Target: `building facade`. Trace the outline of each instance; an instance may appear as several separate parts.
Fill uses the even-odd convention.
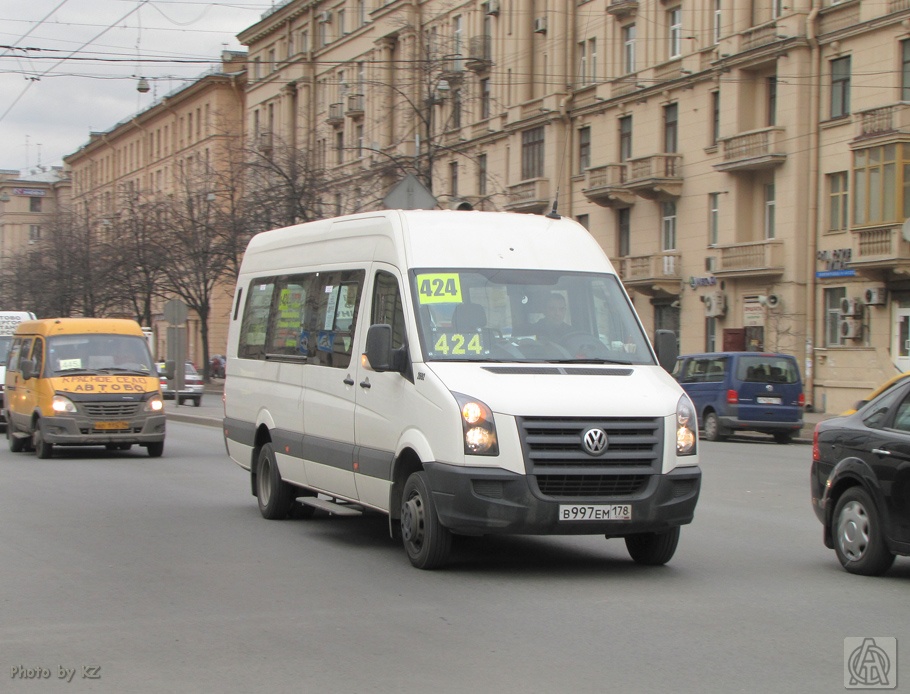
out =
[[[64,158],[72,177],[72,202],[74,209],[96,229],[99,237],[118,233],[118,225],[130,214],[140,217],[157,202],[209,192],[198,200],[200,205],[218,205],[223,195],[234,192],[223,190],[231,155],[241,151],[243,140],[245,53],[224,51],[220,68],[165,96],[143,111],[122,121],[106,132],[92,133],[90,141],[76,152]],[[211,311],[208,321],[209,353],[224,353],[234,282],[226,278],[213,289]],[[186,358],[202,369],[204,358],[199,316],[191,310],[186,323],[187,333]],[[156,358],[162,360],[170,356],[164,298],[156,301],[153,319]]]
[[[39,170],[24,174],[17,170],[0,170],[0,266],[6,263],[12,255],[39,242],[46,233],[47,226],[60,209],[69,208],[71,191],[70,180],[61,168],[55,167],[48,170]],[[4,310],[19,310],[14,307],[4,307]]]
[[[683,352],[730,349],[782,351],[798,356],[807,385],[807,401],[818,410],[839,411],[898,369],[910,369],[910,232],[903,227],[910,206],[910,74],[910,1],[753,0],[484,0],[294,0],[280,5],[237,36],[249,49],[246,127],[261,148],[287,145],[306,150],[329,178],[323,199],[326,215],[379,208],[384,193],[407,172],[419,176],[441,206],[543,213],[552,209],[583,222],[613,259],[648,329],[675,329]]]

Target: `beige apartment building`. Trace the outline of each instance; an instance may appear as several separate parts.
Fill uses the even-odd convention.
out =
[[[902,226],[910,211],[910,104],[910,1],[752,0],[293,0],[280,5],[237,36],[249,49],[246,126],[260,148],[290,145],[304,150],[330,175],[323,202],[328,215],[381,207],[383,195],[409,172],[421,178],[441,206],[546,213],[554,207],[588,227],[615,262],[648,329],[674,328],[683,352],[729,349],[778,350],[798,356],[807,385],[807,401],[818,410],[837,412],[898,369],[910,369],[910,231]]]
[[[46,233],[48,225],[59,210],[69,208],[71,188],[70,180],[61,167],[55,167],[48,169],[39,169],[26,173],[15,170],[0,170],[0,266],[4,265],[14,255],[39,242]],[[1,310],[19,310],[19,307],[5,306]]]
[[[221,67],[166,95],[145,110],[120,122],[108,131],[92,133],[89,142],[64,160],[71,171],[73,206],[97,227],[99,235],[115,233],[118,217],[131,207],[130,200],[153,200],[175,195],[187,195],[187,185],[200,194],[207,191],[207,200],[217,204],[220,192],[217,186],[218,168],[224,166],[228,150],[240,151],[243,140],[245,53],[224,51]],[[227,341],[227,327],[233,292],[233,281],[227,281],[215,290],[209,322],[209,346],[211,354],[224,353]],[[202,369],[204,357],[198,316],[191,310],[186,323],[187,331],[186,358]],[[156,358],[163,360],[169,355],[163,298],[159,303],[154,324]]]

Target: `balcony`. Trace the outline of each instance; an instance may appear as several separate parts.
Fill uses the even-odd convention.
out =
[[[854,230],[851,257],[848,267],[865,276],[877,280],[884,281],[889,271],[899,275],[910,275],[910,243],[903,237],[901,225]]]
[[[742,133],[728,138],[720,138],[718,142],[722,145],[723,161],[714,165],[715,170],[727,172],[752,172],[775,167],[784,163],[787,159],[787,155],[782,144],[786,141],[784,128],[776,127],[771,127]]]
[[[508,186],[507,191],[509,202],[505,204],[505,208],[509,211],[528,213],[541,213],[547,210],[550,204],[549,179],[545,178],[538,178],[525,181],[516,185]]]
[[[345,115],[354,118],[363,116],[365,111],[365,98],[363,94],[351,94],[347,96]]]
[[[665,251],[660,253],[640,256],[630,256],[619,259],[619,269],[621,278],[624,284],[640,293],[655,297],[678,296],[681,292],[683,285],[681,274],[681,257],[679,251]]]
[[[587,169],[585,187],[582,191],[589,201],[604,207],[622,208],[631,206],[636,201],[636,196],[624,187],[627,176],[627,166],[623,163],[616,163]]]
[[[473,36],[469,41],[469,49],[466,64],[467,69],[476,72],[484,72],[489,70],[492,65],[492,40],[489,35]]]
[[[910,104],[904,103],[897,103],[856,113],[854,117],[856,124],[856,135],[854,142],[867,140],[873,138],[880,138],[887,140],[893,135],[910,133]],[[869,144],[865,141],[864,146]]]
[[[741,243],[715,247],[719,252],[713,274],[720,278],[743,277],[757,278],[778,277],[784,273],[784,253],[783,240],[766,240],[765,241]]]
[[[607,13],[619,19],[622,19],[637,13],[639,4],[637,0],[610,0],[610,1],[607,7]]]
[[[326,122],[331,125],[341,125],[344,121],[344,104],[341,102],[337,103],[329,104],[328,116]]]
[[[626,182],[626,189],[644,198],[652,200],[661,200],[674,199],[680,197],[683,181],[681,176],[682,156],[678,154],[657,154],[650,156],[632,159],[628,163],[628,178]]]

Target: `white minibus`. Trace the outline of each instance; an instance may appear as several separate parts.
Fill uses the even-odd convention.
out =
[[[518,534],[593,534],[623,538],[630,556],[641,564],[666,564],[676,550],[681,526],[692,521],[700,489],[696,418],[690,400],[669,373],[677,354],[675,334],[657,330],[654,349],[615,270],[593,237],[578,223],[564,218],[498,212],[397,210],[357,214],[260,233],[251,239],[241,266],[230,323],[225,386],[224,435],[229,456],[250,473],[250,487],[264,518],[308,517],[317,508],[339,515],[379,512],[388,515],[392,536],[400,536],[412,565],[427,570],[447,561],[453,535]]]

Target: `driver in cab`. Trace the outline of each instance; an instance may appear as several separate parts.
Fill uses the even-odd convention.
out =
[[[553,292],[548,298],[544,310],[544,316],[532,326],[538,340],[557,341],[571,330],[571,326],[565,321],[567,306],[565,297],[561,293]]]

